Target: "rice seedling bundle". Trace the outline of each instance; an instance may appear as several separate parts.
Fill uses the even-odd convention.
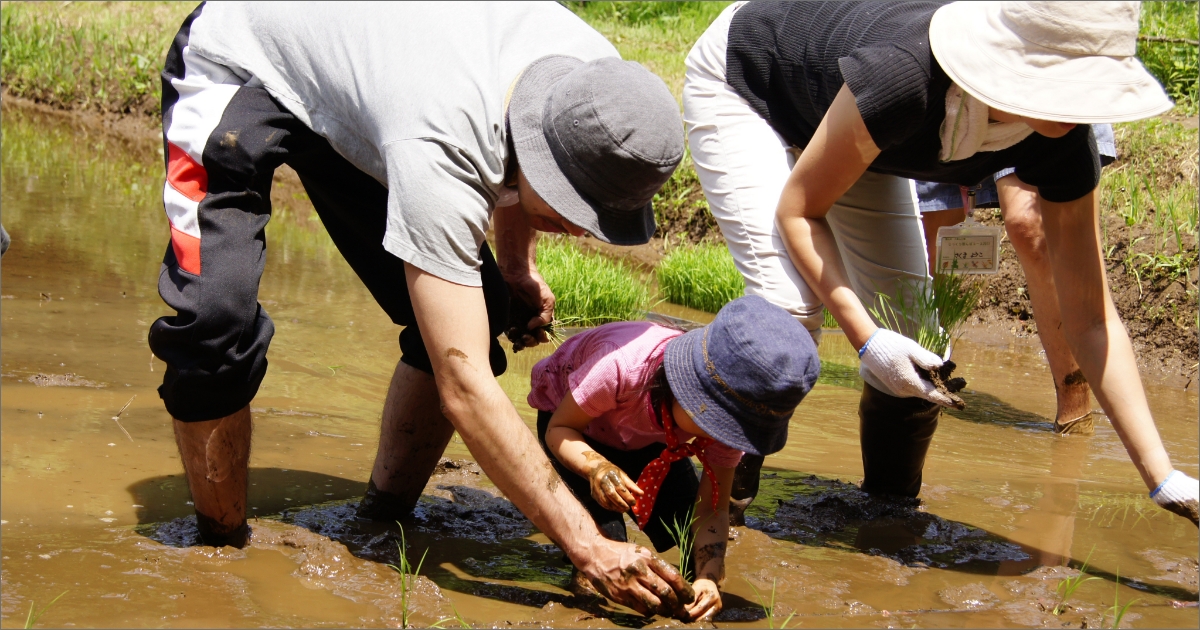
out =
[[[649,290],[636,272],[626,264],[609,259],[597,253],[586,253],[565,239],[541,238],[537,250],[537,267],[556,297],[556,324],[567,326],[592,326],[614,321],[624,321],[641,319],[649,301]]]
[[[982,284],[962,274],[939,274],[934,275],[932,283],[902,283],[893,297],[878,292],[874,305],[867,305],[870,312],[884,328],[910,336],[921,346],[940,356],[945,356],[947,349],[958,334],[960,328],[978,302],[983,288]]]
[[[709,312],[716,313],[727,303],[744,294],[744,281],[726,247],[720,244],[703,244],[695,246],[685,245],[672,249],[657,266],[656,272],[661,294],[669,302]]]

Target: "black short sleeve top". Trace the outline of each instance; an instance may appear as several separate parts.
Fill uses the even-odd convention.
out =
[[[1073,201],[1094,189],[1099,179],[1099,157],[1089,125],[1080,125],[1061,138],[1051,139],[1035,133],[1013,147],[946,163],[938,162],[946,92],[952,83],[930,51],[928,31],[933,13],[945,3],[925,1],[879,2],[754,2],[737,9],[729,29],[727,55],[727,81],[790,145],[805,148],[843,83],[850,87],[871,137],[882,151],[868,170],[909,178],[971,186],[993,173],[1014,166],[1019,179],[1038,188],[1044,199],[1057,202]]]

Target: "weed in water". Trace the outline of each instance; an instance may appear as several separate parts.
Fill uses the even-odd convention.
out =
[[[1111,628],[1120,628],[1120,624],[1128,609],[1132,604],[1139,600],[1136,598],[1127,602],[1123,605],[1120,604],[1119,599],[1120,580],[1119,575],[1119,567],[1115,574],[1115,588],[1114,603],[1107,612],[1112,616],[1112,623]],[[1104,627],[1103,616],[1101,622],[1101,627]]]
[[[402,525],[397,521],[400,533],[400,540],[397,544],[399,555],[398,565],[392,564],[387,565],[401,575],[401,602],[402,628],[411,627],[409,623],[410,616],[409,597],[429,549],[427,548],[414,569],[407,556],[408,547]]]
[[[776,628],[775,623],[776,597],[776,580],[773,578],[770,601],[769,605],[764,602],[760,593],[749,580],[745,580],[753,591],[764,613],[766,619],[768,623],[768,627],[772,629]],[[794,611],[786,617],[777,628],[785,629],[796,613]]]
[[[875,303],[866,307],[884,328],[912,337],[919,345],[943,357],[951,343],[957,336],[962,324],[978,302],[984,285],[962,274],[938,274],[934,275],[932,283],[916,282],[901,282],[894,297],[877,292]]]
[[[457,622],[459,628],[472,628],[472,626],[466,622],[454,605],[451,603],[451,607],[454,612],[454,617],[449,617],[440,619],[429,627],[436,628],[445,628],[451,622]]]
[[[68,592],[65,591],[56,597],[48,604],[35,614],[35,602],[31,600],[30,607],[24,627],[25,629],[33,628],[39,618],[45,613],[47,609],[59,600],[63,596]]]
[[[713,313],[717,312],[726,304],[744,294],[745,288],[743,277],[735,266],[732,256],[723,244],[681,245],[670,250],[657,266],[656,272],[661,294],[669,302]]]
[[[1080,586],[1087,582],[1100,579],[1093,576],[1087,576],[1087,571],[1091,555],[1094,550],[1094,546],[1079,569],[1080,573],[1076,576],[1062,580],[1056,589],[1059,599],[1052,612],[1055,615],[1061,615],[1066,609],[1066,604]]]
[[[695,531],[694,526],[697,519],[694,515],[695,507],[694,503],[684,515],[682,521],[677,515],[672,523],[667,523],[664,518],[662,522],[671,539],[679,550],[679,563],[677,568],[684,579],[689,582],[694,581],[695,567],[692,566]]]
[[[537,266],[556,297],[556,315],[564,325],[591,326],[614,321],[640,320],[649,302],[648,288],[637,273],[627,265],[594,253],[585,253],[572,243],[562,238],[542,238],[537,247]]]

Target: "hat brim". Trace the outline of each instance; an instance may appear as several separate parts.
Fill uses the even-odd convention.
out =
[[[639,211],[614,213],[580,193],[561,170],[549,146],[542,125],[544,109],[553,87],[557,82],[585,63],[577,58],[559,55],[539,58],[525,69],[514,88],[508,107],[508,119],[519,164],[529,184],[547,204],[564,218],[602,241],[617,245],[638,245],[648,243],[655,230],[652,202]],[[622,218],[613,218],[616,213]]]
[[[738,422],[727,406],[727,402],[709,394],[701,382],[698,373],[705,371],[702,346],[705,328],[699,328],[669,340],[664,351],[664,367],[672,395],[699,427],[719,442],[750,454],[764,456],[781,450],[787,441],[787,424],[780,430],[749,433],[745,431],[751,424]]]
[[[929,30],[930,47],[937,61],[953,82],[987,105],[1006,112],[1049,121],[1085,124],[1126,122],[1156,116],[1171,109],[1174,105],[1161,86],[1134,56],[1121,58],[1095,55],[1073,55],[1037,45],[1022,39],[1001,23],[1000,2],[955,2],[938,9],[933,15]]]

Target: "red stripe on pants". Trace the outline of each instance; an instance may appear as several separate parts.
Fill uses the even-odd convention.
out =
[[[187,234],[178,230],[172,226],[171,231],[171,240],[173,249],[180,268],[188,272],[198,276],[201,272],[200,239]]]
[[[174,189],[193,201],[200,202],[206,195],[208,182],[207,173],[204,167],[191,158],[188,154],[173,143],[168,143],[169,154],[168,159],[167,180]]]

